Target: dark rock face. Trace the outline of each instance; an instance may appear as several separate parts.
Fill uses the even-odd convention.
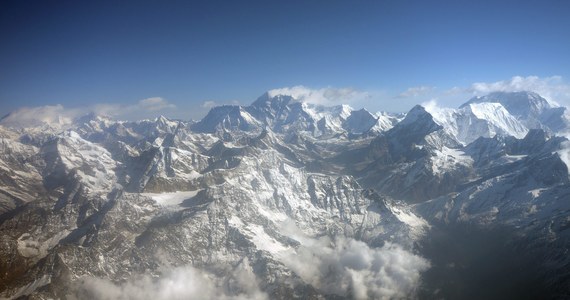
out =
[[[213,109],[203,121],[194,124],[163,118],[137,122],[117,122],[91,115],[59,131],[0,127],[0,293],[1,297],[60,298],[80,299],[137,298],[149,299],[188,298],[306,299],[475,297],[491,298],[527,295],[561,297],[567,296],[569,262],[566,254],[569,242],[570,184],[566,162],[567,140],[556,135],[553,117],[559,111],[531,95],[529,112],[542,125],[530,128],[524,138],[509,136],[469,136],[470,144],[460,141],[455,119],[448,122],[417,105],[400,122],[343,106],[327,108],[301,103],[290,97],[266,94],[249,107],[227,106]],[[501,102],[512,113],[519,110],[509,102]],[[462,131],[473,134],[490,132],[478,129]],[[489,285],[488,291],[476,291],[479,285]],[[480,127],[491,122],[477,120]],[[508,255],[513,251],[526,255]]]
[[[565,107],[556,107],[536,93],[520,91],[522,92],[495,92],[483,97],[476,97],[468,101],[464,106],[473,103],[481,103],[485,102],[500,103],[514,116],[520,120],[530,129],[543,129],[554,132],[558,132],[567,127],[568,123],[564,116],[566,109]]]

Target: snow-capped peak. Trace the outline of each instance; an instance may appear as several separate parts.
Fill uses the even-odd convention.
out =
[[[463,109],[470,112],[478,119],[488,121],[491,125],[497,129],[497,133],[510,135],[519,138],[523,138],[529,130],[513,116],[499,103],[480,103],[478,104],[470,104]]]
[[[389,117],[378,118],[364,110],[360,114],[364,119],[358,121],[354,110],[351,106],[344,104],[333,106],[322,105],[312,99],[307,99],[307,94],[301,91],[286,89],[288,90],[272,90],[265,93],[249,106],[241,108],[257,121],[277,133],[300,132],[306,132],[315,137],[330,135],[341,135],[346,133],[359,135],[368,132],[380,132],[391,128],[395,122]],[[209,114],[199,123],[211,122],[215,115]]]
[[[191,129],[197,132],[212,133],[223,131],[231,131],[238,130],[249,131],[255,129],[260,129],[262,126],[260,122],[241,106],[233,105],[222,105],[224,106],[213,107],[210,111],[202,120],[192,125]]]
[[[569,122],[566,116],[566,108],[560,106],[554,102],[548,100],[533,92],[521,91],[523,92],[495,92],[485,96],[473,98],[461,106],[462,107],[475,103],[499,103],[512,115],[528,128],[535,129],[545,129],[553,132],[557,132],[566,129]]]
[[[422,106],[428,114],[429,113],[432,117],[434,122],[441,126],[448,127],[450,123],[453,123],[454,117],[456,113],[456,109],[440,107],[434,102],[430,102]]]
[[[433,122],[435,121],[434,115],[437,115],[432,108],[427,108],[421,105],[416,105],[407,113],[405,118],[398,124],[403,126],[415,123],[420,121]],[[438,126],[437,122],[435,122]]]
[[[283,109],[281,108],[296,100],[292,96],[286,95],[273,95],[268,91],[261,96],[254,102],[253,102],[251,106],[259,109],[272,110],[278,110]]]
[[[441,108],[434,104],[426,105],[426,110],[432,115],[434,122],[441,126],[458,140],[464,144],[468,144],[480,137],[492,137],[498,134],[503,135],[509,135],[519,138],[523,138],[529,130],[513,116],[499,103],[470,103],[463,106],[459,109],[445,108]]]
[[[494,92],[484,96],[472,98],[466,103],[463,106],[473,103],[484,103],[482,102],[500,103],[510,112],[514,115],[521,116],[532,114],[539,114],[545,110],[558,106],[554,103],[550,102],[536,93],[525,91],[519,92]]]
[[[303,86],[294,86],[296,87],[274,89],[270,90],[266,93],[271,99],[278,96],[288,96],[298,101],[304,102],[317,103],[326,103],[328,102],[322,90],[315,90],[307,88]]]

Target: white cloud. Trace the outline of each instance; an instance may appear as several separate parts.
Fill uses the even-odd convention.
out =
[[[218,105],[216,103],[215,101],[204,101],[201,105],[201,107],[206,109],[210,109]]]
[[[560,76],[541,77],[535,76],[515,76],[509,79],[493,82],[479,82],[466,86],[456,86],[444,91],[428,86],[418,86],[409,88],[394,97],[392,93],[380,90],[372,91],[364,91],[351,88],[336,88],[330,87],[317,89],[313,89],[302,86],[287,87],[270,90],[268,95],[273,96],[280,94],[291,96],[300,101],[329,106],[343,104],[348,104],[358,109],[363,107],[371,111],[405,112],[419,102],[423,102],[435,97],[443,107],[457,107],[474,96],[480,96],[497,91],[534,91],[552,102],[570,106],[570,85]],[[67,108],[59,105],[25,108],[19,109],[3,120],[3,124],[42,124],[60,125],[69,123],[76,117],[92,112],[98,115],[104,115],[125,120],[136,120],[156,117],[160,114],[177,117],[181,119],[200,118],[206,114],[209,109],[216,106],[226,104],[240,105],[239,101],[221,101],[207,100],[200,104],[193,105],[189,104],[183,109],[176,109],[175,105],[161,97],[152,97],[144,99],[132,104],[101,103],[82,108]]]
[[[429,267],[429,263],[424,259],[409,252],[396,244],[386,243],[382,248],[372,248],[360,241],[339,237],[334,241],[324,238],[316,240],[312,243],[304,244],[298,248],[295,254],[286,260],[286,264],[305,281],[324,293],[333,294],[343,297],[350,296],[357,299],[381,299],[408,298],[413,296],[419,284],[421,273]]]
[[[570,141],[564,141],[561,145],[561,149],[557,151],[558,154],[561,160],[566,164],[569,174],[570,176]],[[565,137],[569,138],[568,136]]]
[[[397,244],[387,243],[377,248],[371,247],[364,242],[342,236],[334,238],[324,237],[316,238],[305,235],[291,220],[281,224],[284,233],[301,243],[298,247],[285,250],[274,257],[298,276],[323,294],[336,295],[342,298],[365,299],[405,299],[414,298],[419,287],[422,273],[430,267],[429,261],[406,250]],[[215,272],[206,271],[190,266],[167,268],[158,278],[147,275],[138,276],[120,284],[113,283],[109,280],[90,277],[84,277],[73,287],[70,299],[163,299],[268,299],[268,295],[260,289],[258,280],[248,259],[244,258],[237,266],[214,266]]]
[[[449,96],[453,96],[461,94],[466,92],[466,90],[467,89],[456,86],[450,89],[445,91],[444,94],[444,95]]]
[[[89,110],[90,110],[97,115],[115,117],[125,113],[125,109],[130,111],[129,107],[127,106],[116,104],[103,103],[101,104],[96,104],[92,106]]]
[[[418,87],[413,87],[409,88],[405,91],[399,94],[396,98],[408,98],[422,96],[426,95],[435,90],[435,88],[430,86],[416,86]]]
[[[11,113],[2,120],[2,124],[10,126],[21,127],[28,127],[39,126],[49,124],[54,127],[60,127],[71,124],[74,119],[86,113],[86,110],[82,109],[67,109],[58,104],[53,106],[25,107],[19,109]]]
[[[537,93],[554,104],[558,104],[570,106],[570,84],[565,79],[560,76],[539,77],[537,76],[513,76],[512,78],[493,82],[476,82],[466,86],[455,86],[443,91],[429,86],[420,86],[410,88],[394,97],[402,100],[411,99],[415,101],[426,101],[434,97],[438,99],[439,104],[443,107],[457,107],[464,103],[474,96],[483,96],[493,92],[506,92],[531,91]],[[408,109],[416,103],[410,103],[398,100],[398,104],[411,106]]]
[[[285,95],[290,96],[297,100],[314,104],[329,106],[331,105],[350,104],[368,99],[372,95],[368,92],[360,91],[350,88],[334,88],[330,87],[318,89],[312,89],[302,86],[296,86],[292,87],[286,87],[267,91],[271,98],[277,95]]]
[[[99,115],[118,117],[130,115],[154,115],[163,112],[171,111],[176,108],[176,105],[170,103],[165,99],[161,97],[153,97],[149,98],[143,99],[134,104],[123,105],[125,104],[102,103],[93,105],[87,109]]]
[[[99,300],[116,299],[166,300],[171,299],[208,299],[239,300],[244,299],[263,300],[268,299],[268,295],[260,290],[248,260],[246,258],[232,270],[228,270],[229,275],[222,279],[211,273],[189,266],[173,268],[165,271],[158,279],[148,275],[143,275],[119,284],[114,283],[106,279],[91,277],[82,277],[72,289],[71,294],[66,297],[70,299],[95,299]]]
[[[491,92],[501,91],[502,92],[531,91],[536,91],[534,92],[550,90],[554,86],[560,83],[562,78],[560,76],[556,76],[541,78],[534,76],[523,77],[521,76],[515,76],[510,79],[490,83],[480,82],[472,84],[469,90],[478,94],[487,94]]]
[[[138,108],[148,111],[154,112],[163,110],[176,108],[175,104],[170,104],[168,101],[163,98],[159,97],[153,97],[151,98],[147,98],[139,101],[137,105],[137,109]]]
[[[239,101],[235,100],[224,102],[219,103],[219,102],[211,100],[206,100],[208,101],[204,101],[200,106],[202,108],[206,109],[210,109],[217,106],[224,105],[240,105]]]
[[[437,99],[433,98],[435,99],[428,100],[430,101],[422,102],[420,105],[424,107],[428,112],[432,111],[436,111],[441,109],[441,108],[438,104]]]
[[[134,104],[125,105],[121,104],[105,103],[95,104],[87,107],[75,108],[67,108],[60,104],[34,107],[24,107],[14,111],[1,120],[1,124],[16,127],[33,127],[37,126],[48,125],[54,128],[63,128],[67,125],[70,125],[77,118],[92,113],[103,116],[108,116],[117,118],[136,119],[155,117],[159,114],[171,111],[177,106],[160,97],[154,97],[141,100]]]
[[[495,92],[506,92],[529,91],[535,92],[552,102],[557,103],[562,103],[566,105],[570,105],[570,84],[566,83],[561,76],[540,77],[536,76],[529,76],[525,77],[521,76],[515,76],[509,79],[493,82],[481,82],[473,83],[471,86],[464,88],[455,87],[445,92],[449,95],[455,95],[463,93],[473,96],[480,96]]]
[[[429,268],[430,264],[427,260],[408,251],[396,244],[388,243],[378,248],[373,248],[361,241],[340,236],[333,240],[327,237],[313,238],[306,236],[294,224],[284,224],[285,230],[302,244],[295,251],[283,256],[281,261],[291,269],[306,282],[325,294],[334,294],[342,297],[360,299],[396,299],[413,298],[420,284],[421,273]]]

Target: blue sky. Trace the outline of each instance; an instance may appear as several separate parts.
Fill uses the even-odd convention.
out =
[[[0,115],[23,106],[61,105],[67,108],[102,107],[117,114],[117,110],[124,109],[133,117],[161,114],[182,119],[199,118],[214,104],[231,103],[249,104],[266,90],[299,86],[318,91],[332,90],[354,106],[365,106],[371,110],[406,111],[416,103],[435,99],[448,106],[457,106],[479,91],[473,83],[480,83],[489,88],[530,84],[564,104],[570,97],[567,81],[570,76],[570,1],[312,1],[2,1],[0,5]],[[344,99],[330,99],[333,104]]]

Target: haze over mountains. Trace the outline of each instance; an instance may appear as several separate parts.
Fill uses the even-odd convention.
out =
[[[458,108],[442,108],[432,104],[418,105],[405,114],[375,113],[342,105],[330,107],[307,103],[273,91],[264,94],[248,106],[230,105],[215,107],[199,122],[174,120],[163,117],[133,122],[119,121],[92,114],[74,118],[24,118],[16,111],[0,120],[0,296],[11,298],[173,299],[195,297],[217,299],[463,298],[482,299],[519,298],[562,298],[570,296],[570,230],[569,141],[564,137],[570,125],[568,110],[532,92],[497,92],[471,99]]]

